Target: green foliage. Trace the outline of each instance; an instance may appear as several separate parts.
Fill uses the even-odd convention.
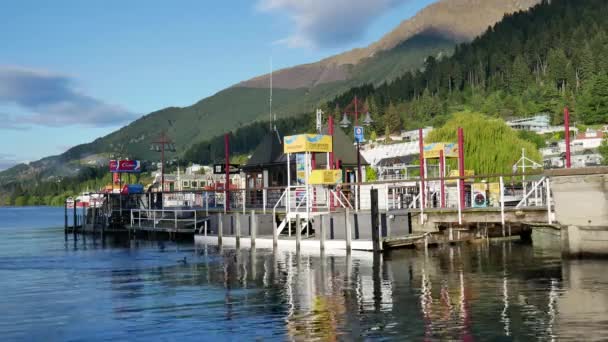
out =
[[[370,166],[366,166],[365,173],[366,171],[366,180],[370,182],[372,181],[376,181],[378,178],[376,170]]]
[[[602,161],[603,165],[608,165],[608,138],[604,138],[601,145],[598,150],[603,159]]]
[[[518,131],[517,133],[520,139],[527,141],[532,143],[539,149],[546,147],[546,141],[543,136],[540,135],[534,132],[528,131]]]
[[[608,74],[604,73],[597,74],[599,75],[592,76],[587,87],[586,87],[581,100],[582,111],[581,116],[584,122],[588,124],[599,124],[608,122]]]
[[[461,112],[453,115],[446,125],[431,132],[427,138],[427,142],[457,142],[457,128],[462,126],[464,133],[465,169],[474,170],[476,174],[487,174],[508,173],[512,172],[512,167],[520,157],[522,148],[526,149],[526,154],[531,160],[542,161],[541,155],[534,144],[521,139],[514,130],[507,126],[503,120],[488,117],[479,113],[467,112]],[[450,161],[453,169],[457,167],[455,161]]]

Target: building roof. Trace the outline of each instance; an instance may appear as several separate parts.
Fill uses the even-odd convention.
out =
[[[282,137],[275,132],[271,132],[264,136],[243,168],[244,171],[276,165],[285,165],[287,162],[287,157],[283,152]],[[334,133],[333,142],[334,155],[336,161],[341,160],[343,165],[357,165],[357,155],[356,148],[352,140],[340,129],[335,129]],[[317,165],[320,169],[326,166],[326,159],[323,153],[317,153]],[[361,158],[361,165],[370,165],[362,155]],[[327,134],[327,127],[323,127],[322,133]],[[292,155],[292,161],[295,161],[295,156]]]

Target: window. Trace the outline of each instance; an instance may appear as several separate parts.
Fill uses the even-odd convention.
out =
[[[185,188],[191,187],[190,186],[189,181],[183,181],[182,187],[183,186]]]
[[[198,182],[196,181],[192,181],[191,186],[193,188],[197,188],[198,186]]]

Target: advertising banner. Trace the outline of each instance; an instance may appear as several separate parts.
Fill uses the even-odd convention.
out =
[[[109,168],[110,172],[117,173],[141,173],[141,165],[140,161],[136,160],[110,160],[109,164]]]
[[[309,180],[310,184],[317,185],[333,185],[337,184],[342,183],[342,170],[313,170]]]
[[[301,134],[303,135],[286,136],[284,139],[284,153],[295,153],[314,152],[327,153],[332,152],[332,137],[328,135],[312,134]]]
[[[297,181],[297,185],[303,185],[305,184],[306,176],[306,155],[303,153],[297,153],[296,156],[296,169]]]
[[[440,156],[440,152],[443,148],[445,158],[458,158],[458,145],[454,143],[433,143],[429,144],[425,144],[424,149],[424,159],[438,159]]]

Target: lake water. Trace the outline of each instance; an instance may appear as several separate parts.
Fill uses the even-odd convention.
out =
[[[236,250],[182,243],[143,241],[102,241],[90,237],[64,240],[62,208],[0,208],[0,341],[176,340],[244,341],[249,340],[464,340],[522,341],[531,340],[608,340],[608,261],[562,261],[557,247],[549,245],[541,247],[512,242],[500,242],[430,250],[428,256],[419,251],[405,250],[374,258],[370,255],[336,256],[283,253],[274,254],[271,250]]]

